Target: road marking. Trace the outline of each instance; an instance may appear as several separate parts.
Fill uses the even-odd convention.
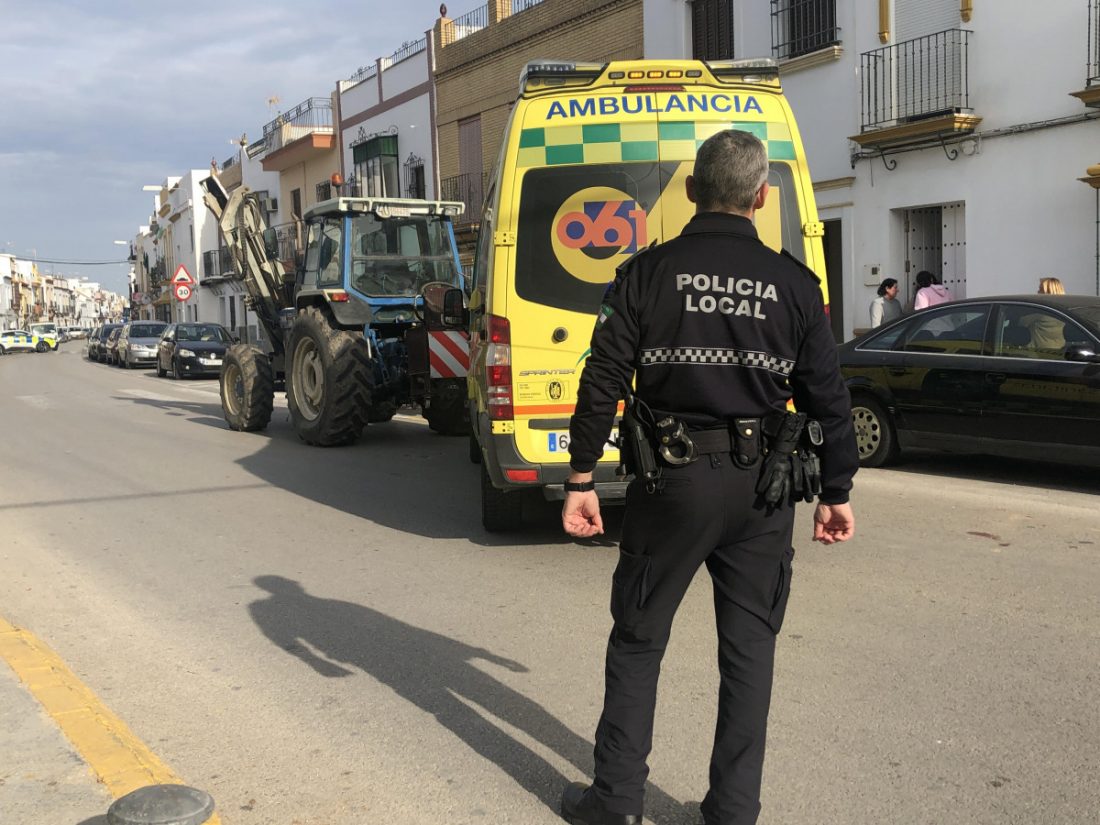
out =
[[[77,678],[56,653],[28,631],[14,626],[0,616],[0,658],[7,662],[35,698],[53,719],[101,782],[115,798],[150,784],[186,784],[143,743],[133,733],[125,723],[111,712],[88,687]],[[215,813],[205,825],[221,825],[220,817]]]

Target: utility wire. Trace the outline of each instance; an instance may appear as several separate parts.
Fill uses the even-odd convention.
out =
[[[114,260],[86,261],[70,260],[63,260],[47,259],[39,257],[31,259],[33,263],[44,263],[70,265],[90,266],[101,265],[110,265],[131,263],[130,259]]]

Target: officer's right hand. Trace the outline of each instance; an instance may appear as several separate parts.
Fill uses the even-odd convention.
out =
[[[849,503],[827,504],[818,502],[814,515],[814,525],[813,540],[826,544],[831,544],[845,541],[851,538],[854,533],[854,515]]]
[[[566,533],[575,537],[587,538],[604,532],[598,497],[595,491],[567,493],[563,507],[562,518],[563,526]]]

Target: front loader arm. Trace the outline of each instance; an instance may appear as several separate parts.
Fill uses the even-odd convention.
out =
[[[265,242],[264,233],[268,229],[257,195],[244,185],[228,194],[214,175],[202,181],[205,204],[217,220],[234,263],[235,273],[229,276],[242,281],[250,298],[251,307],[256,313],[277,355],[282,355],[284,351],[280,315],[283,310],[291,307],[285,288],[286,271],[276,255],[270,252]]]

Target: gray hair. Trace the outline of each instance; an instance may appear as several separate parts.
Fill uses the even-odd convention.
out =
[[[694,192],[698,206],[704,210],[747,212],[752,206],[757,192],[767,179],[769,168],[766,147],[757,137],[747,132],[732,129],[718,132],[706,140],[699,148],[693,168]]]

